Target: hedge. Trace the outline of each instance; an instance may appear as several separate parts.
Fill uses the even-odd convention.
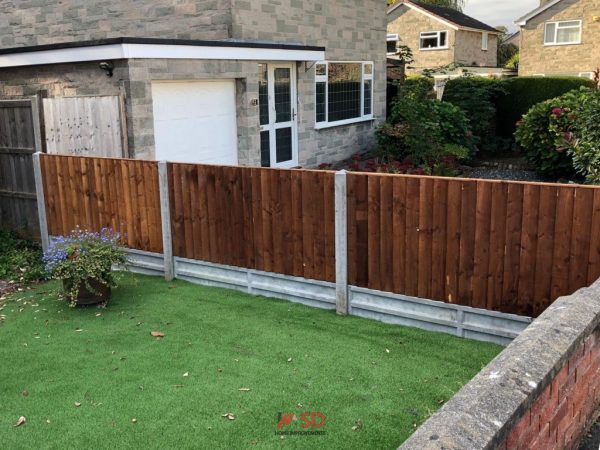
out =
[[[498,134],[505,137],[511,137],[514,133],[516,129],[516,122],[520,120],[524,114],[528,112],[532,106],[546,100],[558,97],[572,90],[577,89],[582,86],[587,87],[594,87],[594,81],[585,78],[569,77],[517,77],[501,81],[507,94],[498,97],[496,100]]]

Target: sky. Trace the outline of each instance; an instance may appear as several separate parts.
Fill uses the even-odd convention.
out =
[[[513,21],[539,6],[539,0],[466,0],[466,4],[465,13],[485,23],[495,27],[501,25],[507,26],[512,31],[516,31],[517,27]]]

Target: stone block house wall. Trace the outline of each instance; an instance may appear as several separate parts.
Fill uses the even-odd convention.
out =
[[[562,0],[528,21],[521,29],[519,76],[546,75],[565,75],[578,76],[579,74],[593,72],[600,64],[600,47],[598,43],[600,39],[600,21],[593,18],[600,17],[600,0]],[[544,31],[546,22],[561,20],[582,20],[581,44],[555,45],[544,45]]]
[[[412,9],[401,7],[392,12],[388,18],[388,34],[398,34],[400,41],[400,45],[406,45],[412,50],[414,62],[409,65],[408,72],[418,72],[424,69],[440,67],[453,63],[455,60],[455,41],[456,35],[455,30],[451,29],[437,20],[422,14]],[[420,33],[428,31],[442,31],[448,29],[448,49],[424,50],[420,50]]]
[[[374,129],[385,116],[385,56],[386,10],[379,0],[340,0],[332,2],[285,0],[189,0],[176,3],[166,0],[149,0],[88,2],[65,0],[58,5],[46,6],[36,2],[17,2],[0,0],[0,48],[15,47],[119,37],[146,37],[212,40],[231,39],[276,42],[326,47],[326,60],[331,61],[372,61],[374,65],[373,112],[374,120],[315,130],[315,69],[313,63],[295,63],[298,87],[298,164],[312,166],[341,159],[375,144]],[[239,164],[260,165],[259,111],[253,100],[258,98],[258,61],[212,60],[130,59],[115,61],[114,77],[109,78],[99,69],[98,62],[18,68],[0,68],[0,98],[17,98],[41,92],[48,96],[105,95],[124,95],[128,128],[128,144],[131,157],[150,159],[154,158],[154,131],[151,82],[159,80],[235,79],[238,152]]]
[[[171,0],[107,0],[99,1],[65,0],[58,2],[46,1],[0,0],[0,48],[102,39],[114,37],[145,37],[191,39],[225,39],[230,37],[232,20],[231,6],[232,0],[182,0],[175,2]]]
[[[464,30],[457,30],[455,40],[455,60],[459,63],[469,66],[494,67],[497,65],[497,56],[498,36],[494,34],[488,34],[488,46],[487,50],[482,50],[482,36],[481,32],[476,32]]]

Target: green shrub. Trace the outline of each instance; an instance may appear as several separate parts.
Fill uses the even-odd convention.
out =
[[[571,128],[568,128],[563,131],[563,138],[570,147],[569,152],[573,159],[573,164],[576,171],[581,175],[585,177],[586,182],[593,184],[600,184],[600,91],[596,90],[583,97],[578,109],[573,118],[574,122]]]
[[[573,159],[569,150],[570,133],[573,129],[573,125],[579,114],[578,109],[584,100],[592,91],[586,87],[579,90],[571,91],[559,97],[538,103],[527,112],[518,126],[515,136],[525,153],[526,158],[541,175],[551,177],[570,177],[574,175]]]
[[[388,121],[377,132],[379,144],[379,154],[387,160],[401,160],[407,158],[414,164],[430,170],[445,157],[451,155],[462,159],[462,155],[470,155],[474,148],[474,141],[469,126],[469,121],[461,109],[451,103],[438,101],[433,97],[430,89],[431,83],[421,78],[409,80],[404,84],[400,86],[398,96],[392,107]]]
[[[495,102],[497,98],[505,93],[503,81],[498,79],[468,76],[449,80],[445,87],[443,100],[451,103],[459,107],[464,111],[470,122],[473,133],[479,140],[479,145],[482,150],[493,151],[497,150],[495,135],[496,109]]]
[[[11,231],[5,230],[0,230],[0,280],[9,280],[17,282],[27,283],[44,278],[44,268],[41,260],[42,252],[39,243],[21,237],[17,234]]]
[[[531,107],[546,100],[558,97],[572,90],[582,87],[593,87],[593,81],[585,78],[567,77],[517,77],[508,79],[503,82],[506,94],[499,97],[496,102],[498,122],[498,131],[500,135],[507,137],[512,136],[516,128],[516,124]]]

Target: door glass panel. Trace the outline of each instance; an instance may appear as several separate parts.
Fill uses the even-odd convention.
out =
[[[268,71],[267,64],[259,64],[259,105],[260,125],[265,125],[269,123],[268,86]]]
[[[280,163],[292,160],[292,129],[288,127],[289,128],[276,129],[276,162]]]
[[[276,122],[278,123],[291,121],[291,72],[289,68],[276,68],[274,71],[274,79]]]
[[[260,132],[261,159],[261,167],[270,167],[270,132],[268,130]]]

